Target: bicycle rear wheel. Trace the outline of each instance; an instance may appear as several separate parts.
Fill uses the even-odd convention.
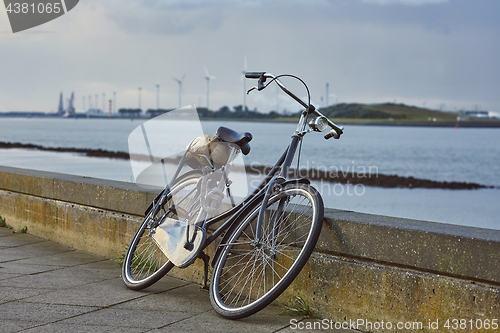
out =
[[[259,242],[255,242],[257,222],[262,203],[257,203],[249,209],[247,214],[241,217],[241,223],[227,239],[224,243],[219,245],[222,249],[214,268],[210,289],[210,298],[216,312],[226,318],[237,319],[251,315],[259,311],[276,299],[290,284],[300,272],[310,256],[318,239],[321,230],[324,212],[323,202],[319,193],[309,185],[295,183],[286,185],[278,193],[271,196],[267,204],[266,211],[262,224],[262,233]]]
[[[130,245],[125,256],[122,268],[122,277],[125,284],[129,289],[136,290],[140,290],[148,287],[155,283],[171,270],[174,265],[170,262],[152,237],[154,230],[165,216],[177,219],[184,218],[188,215],[195,214],[201,209],[199,202],[197,187],[201,174],[200,172],[192,172],[184,175],[173,185],[164,201],[154,205],[141,224]]]

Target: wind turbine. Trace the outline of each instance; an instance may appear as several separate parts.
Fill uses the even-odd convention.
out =
[[[181,96],[183,90],[182,85],[184,80],[186,76],[187,75],[183,75],[182,79],[178,79],[174,77],[173,80],[175,80],[179,85],[179,108],[181,108],[182,107]]]
[[[210,76],[208,71],[206,67],[204,68],[205,72],[206,86],[207,97],[207,101],[206,106],[208,111],[209,109],[209,84],[210,80],[217,78],[214,76]]]
[[[244,67],[242,72],[243,88],[243,100],[242,111],[245,112],[246,110],[246,97],[247,93],[246,88],[246,79],[245,74],[247,70],[247,59],[245,54],[244,59]]]
[[[160,87],[159,80],[157,77],[157,82],[156,86],[157,92],[157,110],[159,110],[159,91]]]
[[[335,99],[335,104],[338,104],[338,96],[336,94],[332,93],[329,92],[329,88],[330,86],[328,82],[326,84],[325,104],[325,108],[326,107],[330,106],[329,98],[332,97],[336,98]]]
[[[138,104],[140,112],[142,112],[141,103],[141,95],[142,87],[138,87]]]
[[[328,107],[329,105],[329,84],[327,81],[326,85],[326,89],[325,102],[325,107]]]

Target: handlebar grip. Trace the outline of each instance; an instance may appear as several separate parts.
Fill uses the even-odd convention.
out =
[[[267,72],[246,72],[245,75],[246,78],[253,79],[258,79]]]
[[[327,140],[333,137],[334,139],[338,139],[340,138],[340,134],[335,130],[333,129],[331,130],[323,137]]]

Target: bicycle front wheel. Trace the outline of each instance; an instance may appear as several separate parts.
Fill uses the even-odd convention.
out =
[[[125,256],[122,268],[122,277],[125,284],[129,289],[136,290],[140,290],[148,287],[155,283],[171,270],[174,266],[168,259],[157,244],[153,238],[154,230],[163,219],[164,217],[168,217],[178,219],[184,218],[188,215],[196,214],[201,208],[197,188],[198,182],[201,176],[200,172],[192,172],[183,176],[173,185],[164,201],[152,207],[152,209],[141,224],[130,245]]]
[[[214,268],[210,289],[210,298],[216,312],[226,318],[237,319],[251,315],[259,311],[276,299],[290,284],[300,272],[313,251],[321,230],[324,212],[323,202],[319,193],[309,185],[295,183],[286,185],[276,194],[272,195],[269,199],[264,217],[262,222],[260,240],[256,235],[259,212],[262,203],[258,203],[249,209],[247,214],[241,217],[241,222],[231,235],[220,245],[221,251]]]

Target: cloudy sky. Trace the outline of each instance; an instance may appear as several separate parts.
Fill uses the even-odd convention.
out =
[[[36,111],[51,112],[57,109],[60,91],[67,98],[74,91],[77,110],[91,95],[93,104],[97,93],[101,105],[104,92],[109,100],[116,91],[117,107],[138,107],[139,99],[138,87],[142,87],[142,109],[156,108],[156,84],[160,83],[160,108],[178,107],[178,85],[172,78],[185,76],[182,104],[206,105],[205,66],[214,79],[210,81],[210,109],[217,109],[224,105],[233,106],[243,103],[243,86],[241,75],[246,57],[249,70],[296,74],[308,82],[314,103],[319,107],[326,102],[326,83],[329,83],[329,103],[353,102],[370,103],[393,102],[453,110],[477,108],[500,112],[500,0],[213,0],[82,0],[75,8],[58,19],[23,32],[12,34],[4,6],[0,10],[0,111]],[[298,109],[273,87],[261,93],[254,92],[247,96],[248,107],[265,111]],[[305,92],[300,86],[290,83],[300,96],[305,96]],[[247,80],[247,89],[253,82]]]

